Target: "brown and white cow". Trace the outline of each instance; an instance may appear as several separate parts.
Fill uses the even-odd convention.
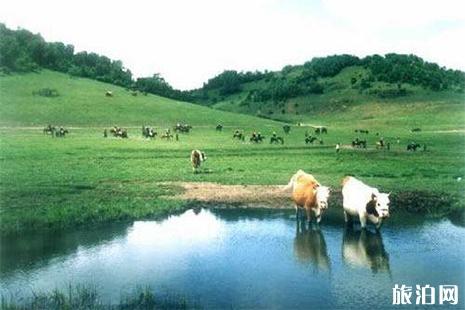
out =
[[[194,173],[197,172],[197,169],[200,168],[202,162],[206,160],[207,158],[204,152],[202,152],[199,150],[193,150],[191,153],[191,161]]]
[[[305,209],[307,217],[307,221],[310,222],[312,217],[312,212],[315,216],[318,224],[321,220],[322,211],[328,208],[328,200],[330,191],[329,187],[323,186],[310,174],[306,173],[302,170],[299,170],[293,175],[285,189],[292,189],[292,198],[295,204],[297,220],[299,218],[299,214],[302,208]]]
[[[345,220],[347,222],[351,221],[352,217],[359,217],[362,229],[366,228],[367,219],[368,220],[376,225],[376,229],[380,228],[384,218],[389,217],[389,193],[380,193],[378,189],[367,185],[355,178],[349,176],[343,179],[342,184],[343,205]]]

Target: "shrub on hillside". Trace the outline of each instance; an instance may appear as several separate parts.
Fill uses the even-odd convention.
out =
[[[33,91],[33,95],[36,95],[46,97],[58,97],[59,95],[58,91],[56,89],[48,88],[43,88],[36,91]]]
[[[408,91],[404,88],[398,87],[396,88],[377,88],[373,89],[368,92],[369,94],[378,96],[380,98],[385,99],[389,99],[401,97],[408,95]]]

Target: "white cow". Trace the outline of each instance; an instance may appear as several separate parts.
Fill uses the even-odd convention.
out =
[[[345,221],[347,222],[355,216],[359,217],[362,228],[366,228],[367,219],[376,225],[376,229],[380,228],[384,219],[389,217],[389,193],[380,193],[378,189],[369,186],[353,177],[345,177],[342,183],[343,187],[342,189],[344,213]]]
[[[191,153],[191,161],[194,173],[196,173],[198,168],[200,168],[201,163],[205,161],[207,158],[204,152],[203,152],[199,150],[193,150]]]

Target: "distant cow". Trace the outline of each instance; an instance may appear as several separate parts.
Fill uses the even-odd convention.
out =
[[[55,127],[49,124],[48,126],[43,129],[43,133],[46,134],[51,134],[53,136],[56,129]]]
[[[316,133],[314,134],[327,134],[328,130],[327,132],[327,128],[322,126],[323,127],[317,127],[314,132]]]
[[[265,136],[261,135],[260,131],[259,133],[253,132],[249,140],[251,142],[255,143],[259,143],[263,142],[264,139],[265,141]]]
[[[113,97],[113,92],[108,90],[107,90],[105,94],[106,97]]]
[[[142,126],[142,136],[146,138],[151,138],[149,139],[155,138],[158,134],[154,129],[154,128],[147,126]]]
[[[358,138],[356,138],[356,139],[352,141],[352,147],[362,148],[366,148],[367,144],[366,140],[361,140]]]
[[[312,212],[315,215],[317,224],[321,221],[322,212],[328,208],[328,200],[330,191],[329,187],[323,186],[310,174],[305,173],[303,170],[299,170],[293,175],[288,184],[284,189],[292,189],[292,198],[295,204],[297,220],[302,209],[303,208],[306,212],[307,220],[310,224],[312,216]]]
[[[317,139],[318,141],[318,138],[313,136],[307,136],[305,139],[305,144],[313,144],[313,141],[314,143]]]
[[[412,142],[408,144],[407,147],[407,151],[416,151],[418,147],[419,149],[421,146],[420,144],[415,142]]]
[[[115,137],[126,138],[128,138],[128,133],[126,129],[121,128],[117,126],[114,126],[114,127],[110,129],[110,133]]]
[[[270,139],[270,144],[284,144],[284,141],[283,137],[277,136],[277,135],[274,131]]]
[[[413,128],[412,127],[411,132],[420,132],[421,130],[421,128]]]
[[[237,139],[243,141],[245,140],[245,136],[243,132],[239,130],[235,130],[234,134],[233,135],[233,139]]]
[[[192,128],[192,126],[188,124],[185,124],[177,123],[173,128],[175,132],[184,133],[189,133]]]
[[[196,170],[200,168],[202,162],[206,160],[207,158],[204,152],[202,152],[199,150],[193,150],[191,153],[191,161],[194,173],[195,173],[198,171]]]
[[[362,129],[355,129],[354,131],[357,133],[362,133],[367,134],[370,132],[368,130]]]
[[[216,126],[216,131],[222,131],[223,127],[223,125],[219,124]]]
[[[342,182],[343,187],[342,190],[343,200],[344,216],[346,222],[351,222],[353,217],[359,217],[362,229],[366,228],[367,219],[369,221],[376,225],[376,229],[380,228],[384,219],[389,218],[389,194],[384,193],[380,193],[378,189],[367,185],[355,178],[349,176],[344,178]]]
[[[65,137],[69,132],[68,130],[63,128],[64,127],[60,127],[60,128],[54,131],[55,135],[55,137]]]
[[[170,129],[167,129],[164,134],[161,135],[161,139],[171,140],[173,138],[173,134],[171,133]]]
[[[291,126],[287,125],[284,125],[283,128],[283,130],[285,134],[289,134],[290,130],[291,130]]]
[[[376,149],[384,149],[385,145],[386,145],[383,138],[380,138],[379,141],[376,142]]]

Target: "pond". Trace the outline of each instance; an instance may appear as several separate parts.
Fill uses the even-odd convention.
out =
[[[294,212],[290,210],[248,209],[197,209],[156,221],[137,221],[130,224],[111,225],[103,228],[5,238],[1,239],[0,284],[2,293],[19,297],[60,288],[65,289],[71,284],[93,284],[110,304],[119,302],[122,294],[131,292],[137,286],[148,286],[155,291],[173,292],[204,308],[362,308],[392,306],[392,290],[395,284],[413,286],[412,303],[415,303],[415,285],[430,285],[438,289],[440,285],[458,285],[461,308],[465,294],[465,228],[453,224],[448,220],[429,221],[406,214],[398,214],[392,217],[379,234],[373,230],[345,229],[341,216],[328,214],[323,220],[320,229],[308,229],[296,224]]]

